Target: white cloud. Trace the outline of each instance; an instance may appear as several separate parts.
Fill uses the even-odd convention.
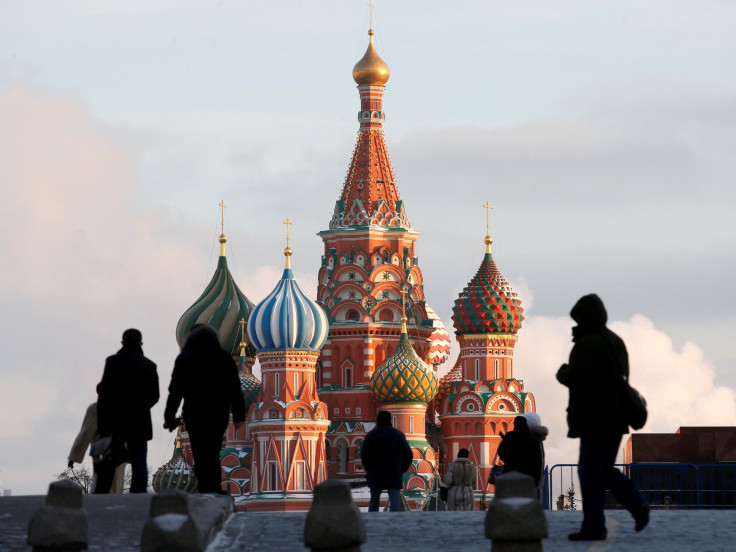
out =
[[[648,402],[649,418],[643,432],[673,433],[679,426],[717,425],[736,425],[736,394],[732,388],[714,385],[714,369],[705,359],[702,351],[696,344],[688,343],[679,350],[675,349],[671,338],[644,316],[637,314],[627,321],[613,321],[609,327],[623,338],[628,348],[632,384],[644,395]],[[546,443],[547,464],[576,463],[578,441],[567,438],[566,411],[568,390],[556,381],[555,374],[560,365],[567,361],[572,346],[570,329],[574,323],[571,319],[530,316],[524,322],[515,351],[515,376],[524,380],[526,390],[534,394],[543,423],[549,427],[550,433]]]

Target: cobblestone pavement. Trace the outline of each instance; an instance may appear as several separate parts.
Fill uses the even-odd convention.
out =
[[[632,520],[626,511],[607,510],[609,537],[607,541],[588,543],[573,543],[567,540],[567,534],[578,529],[582,516],[581,512],[556,511],[546,512],[551,536],[542,542],[545,552],[577,551],[604,552],[647,552],[651,551],[684,552],[723,552],[736,550],[736,510],[685,510],[653,511],[650,524],[642,533],[634,533]],[[363,513],[367,529],[367,541],[361,548],[363,552],[386,551],[491,551],[491,542],[484,537],[485,512],[465,512]],[[236,513],[226,523],[224,528],[208,548],[209,552],[252,551],[269,552],[306,550],[302,544],[306,513]],[[138,551],[143,525],[147,517],[151,495],[106,495],[85,497],[84,504],[89,516],[91,533],[90,551]],[[26,542],[28,523],[33,514],[44,502],[45,496],[0,498],[0,552],[31,551]],[[205,530],[215,532],[223,515],[223,502],[229,499],[208,495],[192,495],[191,504],[194,516]]]
[[[148,516],[152,494],[126,494],[124,495],[88,495],[84,497],[83,505],[89,516],[90,536],[89,551],[97,552],[106,551],[139,551],[143,527]],[[0,552],[29,551],[33,548],[26,543],[28,526],[33,515],[45,502],[45,496],[0,497]],[[220,528],[232,503],[230,498],[211,495],[190,495],[190,508],[195,519],[203,529],[208,541],[212,541]]]
[[[642,533],[634,533],[633,521],[627,512],[619,510],[607,511],[609,537],[606,541],[574,543],[567,540],[567,534],[578,530],[583,512],[552,511],[547,513],[550,537],[542,541],[545,552],[579,551],[600,552],[645,552],[656,551],[679,552],[722,552],[736,550],[736,513],[732,510],[706,511],[653,511],[650,524]],[[484,537],[485,512],[470,512],[400,513],[363,513],[367,530],[367,541],[361,548],[362,552],[393,551],[409,552],[420,551],[491,551],[491,541]],[[224,529],[210,547],[207,552],[248,551],[304,551],[303,534],[305,514],[287,513],[236,513],[227,523]]]

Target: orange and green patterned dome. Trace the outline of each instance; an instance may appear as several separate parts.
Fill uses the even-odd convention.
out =
[[[521,327],[521,323],[524,319],[523,312],[520,301],[498,269],[492,257],[491,250],[492,237],[486,235],[485,240],[486,246],[486,252],[482,263],[477,273],[464,289],[454,304],[452,317],[456,330],[456,335],[493,333],[506,334],[516,334]]]
[[[406,318],[402,318],[402,332],[396,349],[373,373],[370,385],[374,397],[380,404],[401,403],[417,403],[428,404],[437,394],[438,382],[434,369],[419,358],[410,343],[406,327]]]

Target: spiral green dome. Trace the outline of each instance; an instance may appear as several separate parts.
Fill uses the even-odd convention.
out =
[[[234,280],[228,268],[224,248],[225,235],[220,238],[222,246],[216,270],[211,280],[199,298],[180,318],[176,330],[176,337],[178,344],[182,347],[192,328],[195,324],[204,324],[212,326],[217,330],[222,348],[235,356],[238,352],[240,328],[238,324],[241,319],[248,319],[255,306],[240,290]],[[248,343],[248,356],[253,357],[255,353],[253,348]]]
[[[198,487],[198,482],[194,473],[194,469],[186,460],[183,453],[181,442],[181,428],[179,428],[176,441],[174,452],[171,459],[157,470],[152,477],[152,487],[156,493],[168,490],[179,490],[190,493],[196,492]]]

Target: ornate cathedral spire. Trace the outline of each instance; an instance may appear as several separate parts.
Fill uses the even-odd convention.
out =
[[[410,225],[405,215],[384,139],[382,124],[385,118],[382,106],[383,93],[390,74],[387,64],[378,56],[373,43],[374,30],[369,30],[369,45],[364,55],[353,67],[353,77],[358,86],[361,102],[361,108],[357,115],[360,125],[357,141],[340,198],[337,202],[330,228],[350,226],[378,226],[393,229],[408,229]]]

